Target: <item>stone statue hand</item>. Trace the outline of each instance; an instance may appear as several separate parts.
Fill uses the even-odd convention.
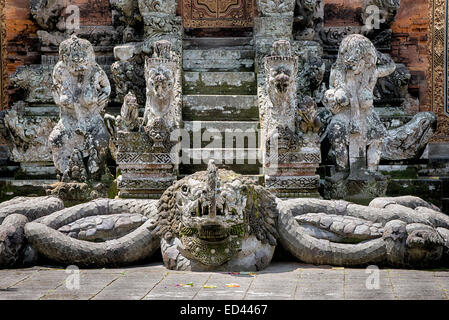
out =
[[[361,126],[359,120],[351,120],[349,129],[351,134],[361,133]]]
[[[107,103],[109,97],[106,93],[102,93],[98,98],[98,103],[99,105],[103,105]]]

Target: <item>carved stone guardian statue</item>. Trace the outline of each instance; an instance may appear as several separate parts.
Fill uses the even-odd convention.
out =
[[[298,58],[292,55],[290,42],[286,40],[279,40],[273,44],[271,56],[265,57],[265,69],[266,79],[265,90],[261,98],[262,102],[260,112],[261,116],[263,159],[266,187],[280,195],[302,194],[316,195],[320,177],[314,174],[320,162],[320,145],[317,132],[321,124],[317,118],[316,105],[312,98],[306,96],[298,105],[297,96],[297,69]]]
[[[435,124],[435,116],[431,113],[423,113],[416,115],[414,119],[399,129],[387,130],[374,108],[374,89],[378,79],[389,75],[395,71],[396,66],[389,56],[379,53],[369,39],[359,34],[354,34],[346,37],[341,44],[337,60],[332,68],[330,78],[330,88],[325,94],[324,103],[333,115],[325,134],[330,144],[329,156],[335,163],[337,173],[328,179],[327,190],[328,197],[341,198],[353,194],[367,194],[372,197],[385,195],[387,185],[385,178],[378,171],[378,166],[381,158],[396,160],[411,158],[423,150],[430,138],[429,134]],[[400,147],[407,141],[408,146],[411,138],[416,146],[407,152]],[[398,146],[394,152],[390,146]],[[389,147],[385,147],[387,140]]]
[[[102,113],[107,104],[111,89],[109,81],[105,73],[96,62],[92,45],[86,40],[74,36],[62,42],[59,51],[59,61],[56,65],[53,72],[53,86],[52,91],[55,102],[60,108],[60,120],[50,135],[49,140],[51,146],[54,164],[60,174],[60,179],[65,182],[77,181],[82,182],[100,179],[104,169],[109,140],[109,135],[103,120]],[[73,171],[85,173],[72,175]],[[72,168],[75,163],[77,168]]]
[[[173,51],[171,42],[163,39],[154,43],[152,57],[145,57],[146,103],[143,118],[138,118],[138,104],[135,95],[130,93],[125,97],[121,112],[120,119],[115,118],[115,125],[110,125],[116,136],[117,163],[122,174],[118,179],[119,197],[157,198],[176,180],[178,152],[175,141],[171,141],[173,131],[179,128],[181,124],[181,94],[182,90],[178,55]]]

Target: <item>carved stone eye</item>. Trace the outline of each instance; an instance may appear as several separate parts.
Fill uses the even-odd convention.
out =
[[[181,192],[185,195],[186,195],[188,194],[190,189],[188,185],[183,185],[181,188]]]

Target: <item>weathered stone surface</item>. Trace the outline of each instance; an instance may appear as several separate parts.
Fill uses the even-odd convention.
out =
[[[153,200],[119,200],[101,199],[93,202],[72,207],[55,213],[37,222],[28,223],[25,227],[25,232],[27,239],[40,254],[52,260],[66,265],[93,266],[114,266],[128,264],[144,259],[152,255],[159,247],[159,239],[154,232],[157,211]],[[135,214],[149,217],[140,227],[119,238],[102,242],[91,242],[72,238],[56,230],[66,225],[88,217],[119,214],[124,212]]]
[[[24,245],[25,241],[24,227],[28,220],[25,216],[18,214],[11,214],[4,219],[2,224],[0,224],[0,268],[6,268],[14,266],[20,259],[19,255]]]
[[[183,95],[183,119],[189,121],[189,120],[198,121],[207,121],[212,119],[216,121],[238,121],[259,120],[259,113],[257,100],[257,96],[253,95],[223,95]]]
[[[60,44],[60,59],[53,72],[53,95],[56,103],[61,109],[61,119],[52,132],[49,139],[51,145],[54,163],[61,175],[60,179],[67,182],[72,180],[83,182],[90,180],[99,180],[103,172],[109,140],[109,136],[101,114],[107,104],[111,89],[108,78],[102,69],[95,61],[95,57],[92,45],[87,41],[73,36]],[[77,90],[71,91],[74,86]]]
[[[248,50],[226,49],[220,49],[199,50],[185,50],[183,53],[183,69],[187,71],[250,71],[254,66],[254,50]]]
[[[376,81],[367,81],[373,78],[377,79],[391,74],[395,69],[394,63],[389,57],[382,66],[377,67],[377,62],[380,58],[373,44],[366,38],[360,35],[350,35],[343,40],[340,50],[338,59],[332,70],[330,80],[330,88],[325,95],[325,103],[334,115],[328,128],[328,136],[332,145],[331,152],[340,171],[349,170],[354,178],[364,171],[376,172],[380,157],[386,131],[373,107],[373,92]],[[347,65],[350,60],[352,69],[348,69]]]
[[[293,13],[295,6],[295,0],[289,0],[285,1],[279,0],[258,0],[257,2],[258,8],[262,16],[289,16],[293,15]]]
[[[123,214],[103,215],[83,218],[63,226],[57,230],[71,237],[76,239],[95,242],[112,240],[120,238],[136,229],[144,223],[147,219],[144,215],[137,214],[121,213]]]
[[[320,0],[296,0],[295,14],[294,21],[294,29],[295,39],[308,40],[313,40],[315,36],[316,31],[320,29],[323,25],[324,19],[324,1]]]
[[[239,176],[224,170],[217,170],[212,160],[208,167],[208,171],[195,174],[179,181],[167,190],[161,198],[159,218],[162,253],[166,267],[170,269],[202,271],[221,269],[230,271],[237,270],[255,271],[266,267],[271,260],[276,242],[276,213],[272,211],[273,196],[260,187],[253,185]],[[252,198],[257,196],[257,201]]]
[[[182,82],[180,68],[180,58],[172,49],[172,44],[165,39],[154,43],[153,58],[145,57],[146,102],[143,119],[138,118],[138,99],[131,93],[127,95],[121,111],[122,115],[114,120],[110,115],[109,128],[114,137],[114,150],[116,150],[116,160],[121,172],[118,181],[119,196],[126,197],[138,196],[139,198],[157,197],[176,180],[175,172],[178,166],[177,156],[178,150],[176,140],[171,139],[171,134],[181,126]]]
[[[52,155],[48,137],[58,121],[57,117],[35,116],[25,116],[25,110],[26,104],[22,102],[18,102],[5,114],[4,121],[6,129],[6,135],[5,137],[9,147],[11,160],[18,162],[28,163],[35,162],[45,162],[52,161]]]
[[[46,30],[53,30],[54,28],[63,29],[64,27],[63,15],[61,14],[63,10],[66,6],[63,0],[52,0],[48,1],[44,0],[31,0],[30,3],[31,14],[40,27]]]
[[[390,160],[395,160],[416,159],[421,156],[429,141],[436,129],[437,119],[436,115],[432,112],[423,112],[415,115],[411,121],[404,125],[395,129],[389,130],[382,151],[381,159]]]
[[[52,82],[52,76],[51,76],[54,66],[52,65],[33,65],[31,66],[20,66],[10,78],[10,83],[13,87],[22,89],[25,94],[21,97],[25,102],[42,104],[49,103],[53,103],[53,97],[51,92]]]
[[[317,115],[317,107],[315,101],[307,95],[298,101],[297,81],[298,63],[298,57],[292,53],[290,43],[284,40],[273,43],[272,55],[265,58],[265,72],[266,78],[265,87],[259,87],[259,99],[262,136],[262,143],[264,171],[266,178],[266,187],[276,193],[289,192],[309,192],[316,193],[320,181],[315,174],[315,170],[318,166],[320,159],[318,131],[321,125]],[[300,161],[295,161],[294,153],[315,154],[319,157],[309,157],[309,161],[304,158]]]
[[[183,84],[184,94],[215,94],[250,95],[256,93],[256,78],[254,72],[184,72]],[[245,108],[245,105],[241,106]]]

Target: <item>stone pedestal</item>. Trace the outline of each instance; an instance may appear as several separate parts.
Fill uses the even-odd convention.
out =
[[[283,198],[286,197],[319,197],[318,189],[320,184],[320,177],[316,174],[316,170],[319,166],[321,159],[319,146],[317,149],[307,150],[301,150],[298,152],[289,152],[278,155],[278,164],[273,168],[269,158],[265,164],[265,187],[279,197]]]
[[[145,132],[130,132],[118,131],[118,143],[117,164],[120,175],[117,182],[118,194],[120,198],[159,198],[161,194],[177,180],[177,152],[169,153],[151,153],[151,146],[152,144],[148,136]]]

